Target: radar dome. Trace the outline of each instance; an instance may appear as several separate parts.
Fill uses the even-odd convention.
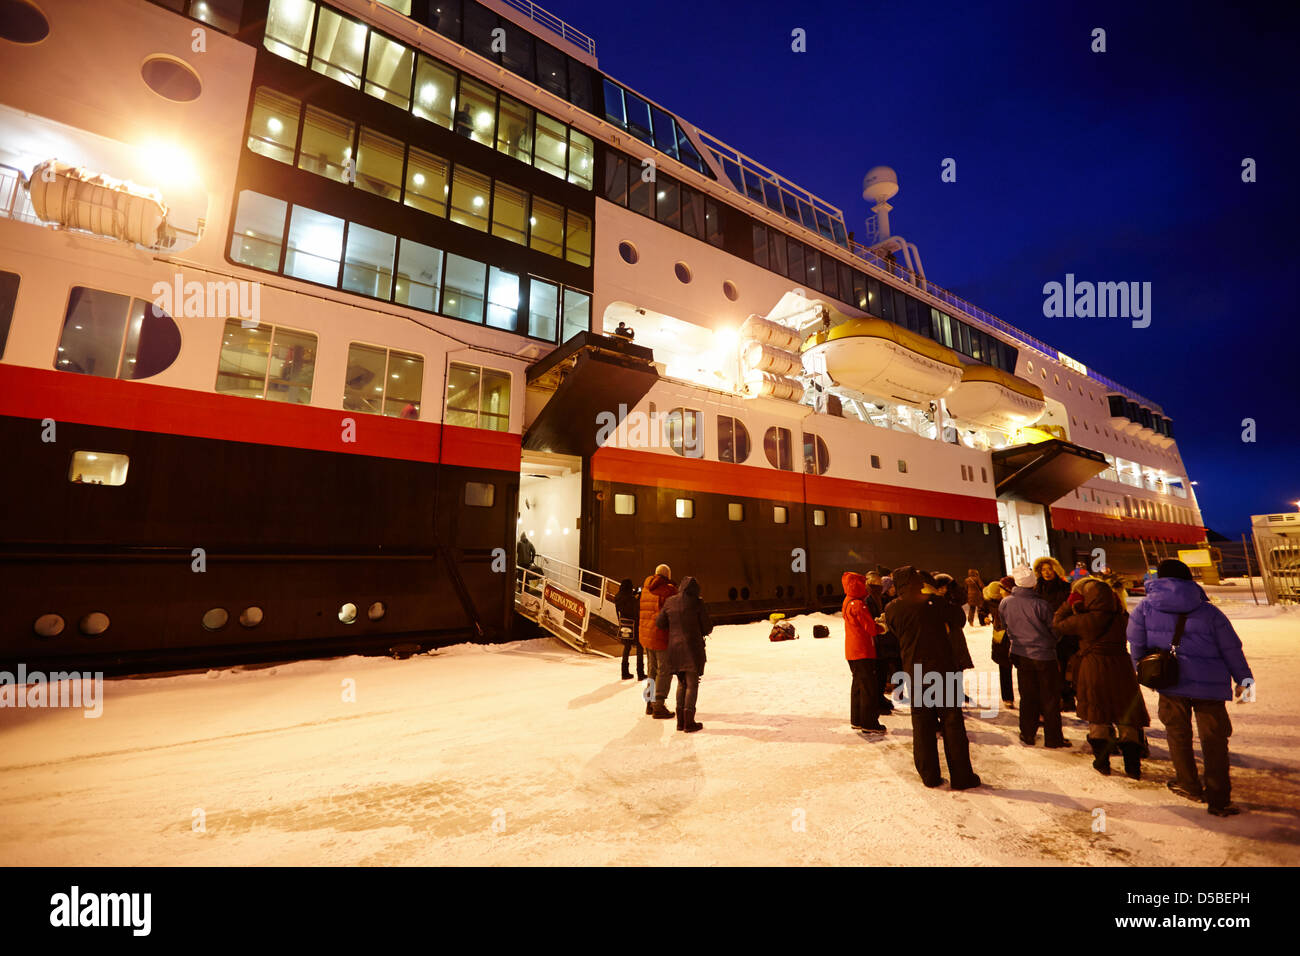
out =
[[[863,197],[877,203],[884,202],[896,195],[899,189],[897,175],[892,168],[885,166],[878,166],[871,169],[863,179]]]

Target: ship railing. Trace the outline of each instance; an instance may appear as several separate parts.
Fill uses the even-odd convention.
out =
[[[567,587],[587,597],[591,612],[613,623],[618,624],[618,616],[612,600],[618,589],[618,583],[598,573],[550,556],[539,554],[535,559],[544,577],[563,587]]]
[[[591,56],[595,57],[595,43],[593,39],[570,24],[528,0],[499,0],[504,4],[521,12],[540,25],[550,30],[584,51]]]

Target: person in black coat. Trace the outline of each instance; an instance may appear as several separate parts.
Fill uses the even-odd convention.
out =
[[[922,573],[909,565],[893,571],[893,580],[899,596],[885,608],[885,618],[891,632],[897,635],[900,643],[904,668],[911,683],[909,694],[912,728],[914,764],[926,787],[937,787],[944,782],[940,774],[936,730],[941,730],[952,789],[961,790],[980,786],[981,781],[971,768],[968,739],[964,727],[960,670],[948,628],[949,608],[943,598],[923,593]],[[941,684],[938,704],[933,699],[935,680]]]
[[[636,648],[637,680],[643,682],[645,678],[643,659],[643,650],[636,635],[639,612],[639,598],[631,579],[623,579],[614,600],[615,607],[620,627],[620,640],[624,643],[621,664],[621,679],[626,680],[632,679],[629,663],[630,650]]]
[[[1034,560],[1032,567],[1037,580],[1034,589],[1037,594],[1048,602],[1053,617],[1070,596],[1071,586],[1062,566],[1055,558],[1048,556]],[[1075,711],[1076,701],[1073,682],[1067,679],[1068,663],[1078,650],[1079,642],[1074,635],[1064,635],[1057,646],[1058,662],[1061,678],[1061,712]]]
[[[677,676],[677,729],[689,733],[703,729],[703,725],[695,721],[699,682],[706,663],[705,636],[711,632],[713,626],[700,595],[700,586],[696,579],[688,576],[683,579],[678,593],[667,599],[655,620],[655,626],[668,631],[668,645],[662,665]]]

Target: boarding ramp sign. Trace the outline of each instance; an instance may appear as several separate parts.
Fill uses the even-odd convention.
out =
[[[541,615],[544,623],[554,630],[562,632],[570,636],[580,643],[586,643],[584,638],[589,620],[589,608],[586,598],[573,593],[548,580],[544,580],[543,585]]]

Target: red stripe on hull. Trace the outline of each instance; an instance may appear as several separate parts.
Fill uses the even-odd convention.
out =
[[[103,427],[434,463],[442,463],[508,471],[519,471],[522,437],[514,434],[252,399],[130,381],[0,364],[0,415],[37,420],[47,419]],[[353,420],[355,441],[344,441],[344,418]]]
[[[1195,545],[1205,540],[1205,529],[1197,526],[1132,518],[1119,518],[1071,509],[1052,508],[1052,526],[1060,532],[1104,534],[1133,539],[1148,539]]]
[[[782,501],[806,501],[810,504],[996,523],[997,519],[996,502],[992,499],[907,488],[719,462],[613,448],[601,448],[592,458],[592,480]]]

